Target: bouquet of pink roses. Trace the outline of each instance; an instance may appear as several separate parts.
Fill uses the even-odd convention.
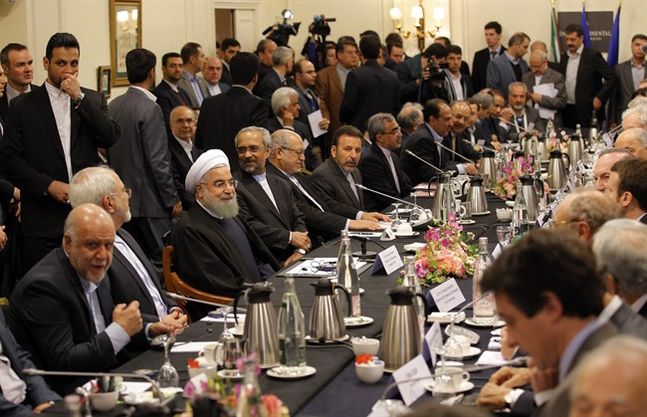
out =
[[[534,167],[532,161],[521,156],[504,164],[499,168],[498,177],[495,185],[494,194],[504,199],[512,199],[516,194],[516,184],[520,176],[534,173]]]

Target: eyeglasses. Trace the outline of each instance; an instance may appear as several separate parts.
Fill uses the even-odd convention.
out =
[[[117,192],[109,193],[109,195],[117,195],[123,192],[124,193],[126,193],[129,199],[132,197],[132,189],[130,188],[125,187],[122,191]]]
[[[384,135],[395,134],[401,132],[401,128],[400,126],[396,126],[390,131],[380,133]]]
[[[220,180],[214,181],[214,182],[210,184],[215,188],[219,190],[222,190],[228,187],[233,188],[237,188],[238,184],[238,180],[232,179],[228,181]],[[200,184],[206,185],[209,183],[202,182]]]
[[[284,149],[291,152],[296,156],[299,157],[305,154],[305,149],[301,149],[301,150],[291,148],[283,146],[281,146],[281,149]]]

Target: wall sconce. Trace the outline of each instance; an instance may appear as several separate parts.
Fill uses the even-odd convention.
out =
[[[404,31],[402,28],[402,12],[398,7],[394,7],[389,10],[390,17],[394,25],[394,29],[406,39],[408,39],[415,35],[417,39],[418,48],[421,52],[424,50],[425,42],[425,38],[427,34],[434,40],[438,32],[442,26],[442,22],[445,18],[445,12],[444,8],[439,6],[434,8],[432,14],[433,21],[432,25],[434,29],[430,31],[427,31],[425,25],[425,13],[423,5],[423,0],[418,0],[418,5],[414,5],[411,10],[411,16],[414,20],[415,31]]]

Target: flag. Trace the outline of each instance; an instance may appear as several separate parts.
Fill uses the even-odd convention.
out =
[[[554,6],[554,2],[551,1],[551,8],[552,12],[551,21],[551,44],[552,58],[552,62],[559,62],[561,55],[561,50],[559,40],[559,35],[557,13]]]
[[[621,8],[621,4],[619,4],[614,21],[612,29],[608,51],[607,61],[610,67],[614,67],[618,63],[619,43],[620,27],[619,27]]]
[[[581,18],[581,25],[583,29],[584,45],[585,47],[590,48],[591,48],[591,43],[589,30],[588,21],[585,8],[585,3],[583,0],[583,4]]]

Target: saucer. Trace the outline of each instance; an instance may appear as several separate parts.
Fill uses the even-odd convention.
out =
[[[403,233],[394,232],[394,235],[399,238],[409,238],[417,236],[421,233],[417,231],[413,231],[412,233],[402,234]]]
[[[480,216],[489,215],[491,213],[488,209],[488,211],[472,213],[472,216]]]
[[[299,367],[297,372],[291,372],[283,369],[287,367],[280,366],[267,370],[266,374],[270,377],[280,379],[287,379],[289,380],[305,378],[310,376],[316,373],[316,368],[308,366]]]
[[[222,378],[225,379],[235,380],[239,380],[244,378],[244,374],[240,371],[236,369],[222,369],[217,372],[217,375]]]
[[[476,222],[475,220],[471,219],[463,219],[465,220],[460,220],[459,219],[458,224],[463,225],[468,225],[475,224]]]
[[[456,394],[469,391],[474,388],[474,383],[467,381],[463,381],[460,386],[456,389],[452,390],[445,390],[435,389],[433,383],[426,384],[424,387],[427,391],[432,392],[432,394]]]
[[[459,359],[464,359],[473,357],[478,355],[481,353],[481,349],[480,349],[476,347],[470,346],[470,350],[467,354],[459,355],[454,356],[454,355],[446,355],[444,356],[448,358]]]
[[[514,206],[514,201],[509,200],[505,202],[506,206],[510,207],[511,208],[515,207]]]
[[[441,324],[446,324],[451,323],[452,318],[454,318],[454,324],[459,323],[465,320],[466,317],[464,312],[457,313],[449,312],[441,313],[443,312],[431,312],[427,317],[427,322],[437,322]]]
[[[374,322],[374,319],[370,317],[366,316],[359,316],[357,317],[344,317],[345,326],[348,328],[352,328],[365,326],[370,324]]]
[[[318,345],[322,345],[334,344],[346,341],[350,339],[350,335],[347,334],[342,337],[337,339],[331,339],[327,340],[315,339],[311,338],[308,334],[305,338],[306,343]]]
[[[492,323],[493,322],[480,321],[480,319],[475,319],[472,317],[465,319],[465,323],[471,326],[478,327],[501,327],[505,325],[505,321],[501,320],[496,321],[498,322]]]

